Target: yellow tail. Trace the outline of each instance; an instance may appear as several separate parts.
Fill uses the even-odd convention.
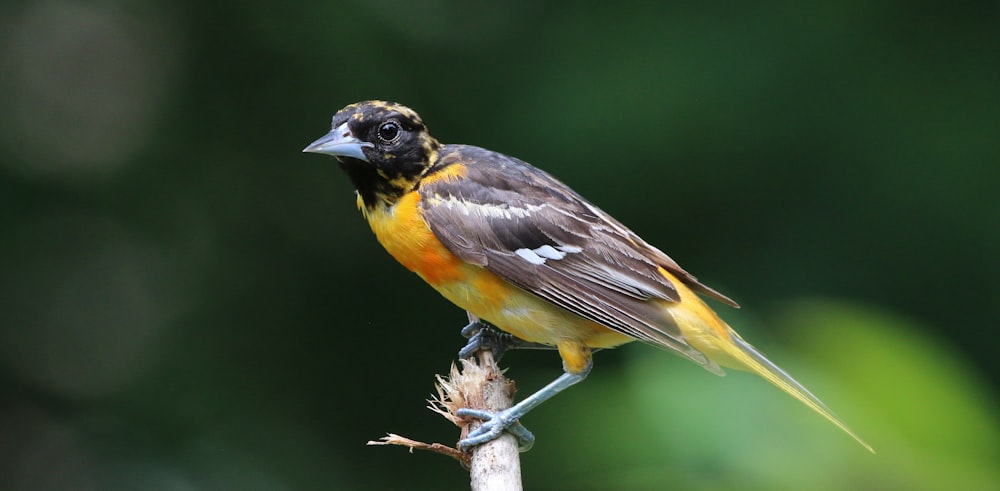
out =
[[[716,345],[716,349],[721,349],[735,363],[733,368],[740,368],[752,371],[787,393],[821,415],[849,435],[870,452],[875,453],[874,449],[854,432],[844,423],[819,399],[793,378],[763,355],[731,329],[727,329],[731,339],[732,343],[720,343]],[[722,362],[723,365],[732,365]]]

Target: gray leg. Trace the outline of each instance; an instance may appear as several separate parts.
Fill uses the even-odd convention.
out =
[[[457,415],[463,417],[471,417],[483,420],[483,424],[458,443],[459,449],[466,451],[471,447],[485,443],[494,439],[501,435],[505,430],[511,433],[518,439],[520,450],[524,452],[530,449],[534,441],[534,435],[520,424],[519,419],[536,407],[565,389],[585,379],[591,369],[592,364],[580,373],[565,373],[544,387],[512,407],[502,411],[496,412],[466,408],[462,408],[457,411]]]

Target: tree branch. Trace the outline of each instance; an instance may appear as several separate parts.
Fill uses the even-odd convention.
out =
[[[509,433],[505,432],[496,439],[473,448],[470,470],[471,491],[485,491],[522,490],[518,443],[515,437]],[[502,372],[497,365],[490,350],[481,350],[477,353],[478,367],[482,372],[481,390],[474,392],[469,396],[477,396],[466,400],[468,407],[478,409],[487,409],[494,412],[510,408],[513,404],[514,384],[503,376]],[[466,428],[470,432],[482,424],[477,420]],[[470,370],[466,366],[463,375]]]
[[[489,349],[477,352],[476,361],[461,360],[461,371],[453,364],[447,377],[437,376],[437,395],[430,400],[428,407],[461,428],[460,438],[464,438],[483,422],[459,417],[454,413],[461,407],[499,411],[513,406],[514,383],[504,377]],[[399,445],[440,453],[459,460],[470,472],[471,491],[522,491],[518,443],[514,436],[506,432],[498,438],[473,448],[470,455],[454,448],[440,443],[427,444],[392,434],[375,441],[369,441],[368,445]]]

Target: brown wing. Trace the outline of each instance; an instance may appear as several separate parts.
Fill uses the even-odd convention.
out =
[[[671,282],[659,272],[658,267],[668,269],[689,286],[735,305],[732,301],[699,283],[662,252],[650,246],[629,230],[550,175],[516,159],[475,147],[451,145],[443,147],[438,165],[431,172],[456,162],[466,163],[468,170],[464,179],[432,181],[420,188],[423,212],[433,232],[451,252],[468,262],[482,266],[515,285],[581,316],[638,339],[676,350],[704,366],[712,363],[689,346],[666,312],[650,299],[679,301],[678,294]]]

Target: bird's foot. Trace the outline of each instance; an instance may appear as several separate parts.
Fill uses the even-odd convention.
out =
[[[485,321],[473,318],[469,324],[461,329],[462,336],[468,339],[467,344],[458,353],[460,359],[471,359],[478,350],[491,350],[495,360],[499,360],[505,352],[511,349],[555,349],[554,346],[522,340],[509,333],[505,332]]]
[[[490,350],[495,360],[499,360],[507,350],[516,347],[521,341],[510,334],[499,330],[493,326],[482,321],[475,321],[464,327],[461,332],[463,336],[468,337],[468,342],[458,353],[459,358],[464,359],[469,359],[473,357],[478,350]]]
[[[479,333],[482,328],[489,326],[489,324],[474,317],[473,318],[470,313],[470,322],[460,330],[461,335],[466,338],[470,339],[474,336]]]
[[[459,408],[456,413],[459,417],[468,417],[478,419],[483,421],[482,425],[470,432],[466,438],[458,442],[458,448],[465,452],[476,446],[489,442],[497,438],[505,431],[511,434],[517,439],[520,452],[526,452],[532,447],[535,439],[534,435],[519,422],[517,411],[513,408],[497,412],[467,408]]]

